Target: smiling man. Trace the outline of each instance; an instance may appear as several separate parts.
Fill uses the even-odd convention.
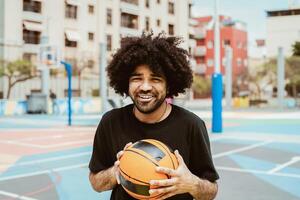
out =
[[[94,140],[93,152],[89,167],[91,172],[89,177],[92,187],[99,192],[113,189],[111,199],[122,200],[132,199],[119,184],[118,176],[119,172],[119,159],[122,155],[125,148],[133,142],[143,139],[154,139],[159,140],[176,150],[175,152],[179,165],[176,170],[160,167],[156,169],[158,173],[168,174],[170,178],[163,180],[153,180],[148,183],[157,189],[149,189],[149,194],[154,194],[162,199],[186,200],[195,199],[203,200],[214,199],[217,193],[217,185],[216,181],[219,177],[214,167],[211,155],[209,139],[204,122],[196,115],[180,107],[167,103],[166,98],[171,98],[185,91],[192,84],[192,72],[189,65],[187,52],[178,46],[182,40],[176,37],[166,37],[163,33],[156,36],[144,34],[140,37],[128,37],[122,39],[121,48],[117,51],[107,69],[111,85],[118,94],[129,96],[134,103],[121,108],[115,109],[104,114],[98,126]]]

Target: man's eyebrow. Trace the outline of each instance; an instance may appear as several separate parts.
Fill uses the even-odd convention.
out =
[[[140,73],[134,72],[129,76],[141,76],[143,74]]]

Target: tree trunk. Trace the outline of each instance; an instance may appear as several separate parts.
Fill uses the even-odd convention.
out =
[[[79,71],[78,76],[78,87],[79,97],[81,97],[81,71]]]
[[[11,82],[11,77],[8,77],[8,86],[7,97],[5,98],[9,99],[11,91],[11,90],[13,86]]]

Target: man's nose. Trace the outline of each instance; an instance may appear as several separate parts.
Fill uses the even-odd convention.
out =
[[[152,85],[147,81],[143,81],[140,87],[140,89],[145,91],[150,90],[152,89]]]

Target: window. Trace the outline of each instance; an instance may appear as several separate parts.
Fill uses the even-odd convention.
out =
[[[169,36],[170,35],[174,35],[174,25],[173,24],[169,24],[168,27]]]
[[[121,16],[121,27],[125,27],[134,29],[138,29],[138,16],[136,15],[134,15],[126,13],[122,13]]]
[[[24,29],[23,30],[23,39],[25,44],[40,44],[41,32],[36,31],[32,31]]]
[[[160,20],[158,18],[156,21],[157,26],[160,27]]]
[[[88,5],[88,10],[89,14],[94,14],[94,6],[92,5]]]
[[[145,20],[145,30],[148,31],[150,30],[150,21],[149,17],[146,17]]]
[[[188,12],[189,18],[192,18],[192,4],[189,4],[189,12],[188,10],[189,14]]]
[[[226,46],[230,46],[231,43],[230,40],[223,40],[223,45],[224,49]]]
[[[112,36],[108,34],[106,37],[107,43],[107,51],[111,51],[112,49]]]
[[[72,5],[65,3],[65,17],[67,18],[76,19],[77,17],[77,6],[73,5]]]
[[[88,40],[90,41],[94,41],[94,33],[90,32],[88,34]]]
[[[77,42],[76,41],[72,41],[68,40],[68,39],[65,34],[65,46],[68,47],[77,47]]]
[[[132,4],[138,5],[138,0],[122,0],[120,1]]]
[[[41,13],[41,2],[37,1],[29,0],[23,0],[23,11],[35,12],[36,13]]]
[[[148,8],[150,7],[149,0],[145,0],[145,7]]]
[[[168,5],[168,13],[170,14],[174,14],[175,12],[174,7],[174,3],[173,2],[169,2]]]
[[[89,59],[87,63],[87,67],[91,69],[92,68],[93,68],[95,63],[94,60]]]
[[[108,25],[112,25],[112,9],[108,8],[107,9],[107,19],[106,20]]]

